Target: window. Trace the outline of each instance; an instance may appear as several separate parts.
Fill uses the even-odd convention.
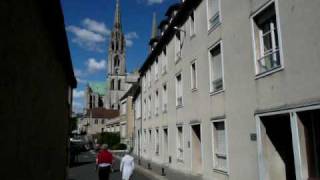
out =
[[[147,113],[147,103],[146,99],[144,99],[143,112],[144,119],[146,119]]]
[[[158,80],[158,57],[155,62],[154,69],[155,76],[155,80]]]
[[[151,116],[151,95],[149,95],[148,101],[149,99],[148,104],[148,117],[150,120]]]
[[[192,11],[192,13],[190,15],[190,36],[196,35],[195,34],[195,22],[194,11]]]
[[[167,58],[166,49],[165,47],[162,53],[162,72],[163,74],[167,72]]]
[[[183,160],[183,128],[184,127],[180,126],[178,127],[177,128],[177,159],[179,160]]]
[[[148,85],[149,89],[151,86],[151,66],[147,73],[147,77]]]
[[[183,101],[182,96],[183,98],[182,89],[182,78],[181,74],[178,74],[176,77],[176,106],[178,106],[178,107],[183,105]]]
[[[221,51],[221,47],[220,42],[219,44],[214,47],[214,48],[210,50],[210,88],[210,92],[217,92],[223,90],[223,72],[222,67],[223,69],[222,62]]]
[[[196,66],[196,62],[194,62],[196,61],[192,62],[191,67],[191,88],[194,89],[192,90],[197,89],[197,77]]]
[[[104,124],[105,120],[103,119],[101,119],[101,124]]]
[[[167,86],[165,83],[163,86],[162,104],[163,105],[162,108],[163,112],[167,112],[167,107],[168,99],[167,90]]]
[[[141,118],[141,101],[140,97],[141,99],[141,94],[139,95],[138,96],[135,100],[134,109],[135,107],[135,115],[136,119]]]
[[[155,115],[158,116],[159,108],[159,96],[158,89],[155,94]]]
[[[214,169],[222,170],[223,171],[227,171],[227,157],[226,152],[227,154],[226,147],[226,138],[225,125],[224,121],[216,121],[218,122],[213,122],[213,151],[214,151],[213,155]]]
[[[118,82],[118,90],[121,90],[121,79],[119,79]]]
[[[276,17],[275,6],[273,2],[271,5],[270,5],[253,17],[253,21],[254,45],[255,56],[256,66],[256,73],[259,74],[281,67],[280,54],[279,42],[278,37],[278,30]]]
[[[145,74],[142,79],[142,87],[144,93],[146,90],[146,74]]]
[[[111,85],[110,89],[113,90],[114,90],[114,79],[111,79]]]
[[[98,124],[98,119],[95,119],[95,122],[93,123]]]
[[[180,61],[181,55],[181,35],[180,31],[177,31],[175,37],[175,61],[176,63],[179,59]]]
[[[126,114],[127,108],[126,104],[127,106],[126,102],[123,102],[121,105],[121,115],[122,115]]]
[[[155,132],[155,154],[158,155],[159,155],[159,154],[160,146],[159,148],[160,145],[159,144],[160,142],[159,129],[156,129]]]
[[[148,141],[150,148],[151,147],[153,146],[151,146],[150,145],[152,145],[152,130],[150,128],[149,133],[149,143]]]
[[[209,25],[209,29],[217,27],[221,22],[220,12],[219,8],[220,10],[220,0],[208,0],[208,13],[209,23],[208,23]]]

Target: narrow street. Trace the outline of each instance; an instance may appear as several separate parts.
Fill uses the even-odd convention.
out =
[[[74,165],[74,166],[69,168],[69,176],[68,180],[98,180],[97,171],[96,173],[95,166],[95,156],[96,156],[95,152],[90,151],[88,152],[82,153],[79,157],[79,162]],[[110,178],[110,180],[121,180],[121,175],[119,169],[120,163],[117,159],[114,166],[115,172],[111,173]],[[132,179],[135,180],[150,180],[150,179],[139,172],[135,171],[133,176]]]

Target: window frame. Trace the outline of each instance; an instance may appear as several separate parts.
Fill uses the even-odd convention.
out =
[[[176,156],[177,160],[183,161],[184,159],[185,152],[184,151],[184,129],[183,125],[177,125],[176,128],[176,141],[177,139],[176,146],[176,154],[177,152]],[[179,128],[181,128],[181,139],[180,146],[178,146],[180,140],[179,137]],[[183,150],[181,151],[183,152],[180,152],[181,154],[181,159],[179,156],[180,154],[179,154],[179,149]]]
[[[222,40],[219,40],[219,41],[215,43],[210,47],[208,51],[209,67],[209,91],[210,95],[213,95],[218,94],[225,91],[224,68],[224,57],[223,44]],[[216,48],[218,47],[216,46],[220,46],[221,65],[222,81],[222,89],[220,90],[214,91],[212,84],[213,79],[212,78],[213,74],[212,63],[212,56],[211,51]]]
[[[183,80],[182,73],[181,71],[179,72],[175,75],[176,88],[175,89],[176,99],[175,97],[176,107],[178,108],[183,106]],[[179,89],[178,76],[180,76],[180,86],[181,90]],[[179,102],[178,98],[181,98],[181,104],[179,104],[178,100]],[[178,97],[178,96],[180,93],[181,91],[181,97]]]
[[[218,119],[214,120],[211,120],[210,125],[211,123],[211,140],[212,146],[211,144],[212,150],[212,164],[213,170],[224,174],[228,174],[229,170],[229,155],[228,136],[228,132],[227,123],[226,119]],[[225,149],[226,165],[226,169],[221,169],[223,168],[216,167],[215,148],[215,140],[214,123],[220,123],[218,122],[222,122],[224,123],[225,139]]]
[[[219,5],[218,9],[218,13],[217,11],[216,13],[211,15],[211,13],[209,13],[213,10],[210,11],[210,6],[211,8],[210,3],[212,2],[209,2],[214,0],[208,0],[206,1],[207,7],[207,27],[209,32],[211,32],[215,29],[221,25],[222,21],[221,4],[221,0],[217,0],[219,4],[218,7]],[[212,25],[210,22],[212,18],[213,20],[215,16],[218,16],[219,21],[216,23]]]
[[[190,78],[191,86],[191,90],[194,91],[198,89],[198,76],[197,65],[197,61],[196,59],[192,61],[191,60],[190,66],[191,80]],[[195,68],[193,72],[193,64]],[[194,81],[195,78],[195,83]]]
[[[283,46],[282,39],[282,35],[279,11],[279,7],[278,0],[270,0],[270,1],[262,6],[250,16],[251,30],[252,47],[253,51],[253,59],[255,67],[255,73],[256,79],[258,79],[264,77],[282,70],[285,68],[284,63]],[[280,66],[272,69],[261,72],[260,71],[258,60],[262,58],[258,58],[256,46],[257,46],[255,31],[255,22],[254,18],[262,12],[272,5],[274,3],[274,7],[276,19],[276,26],[278,38],[279,54],[280,61]],[[258,37],[259,39],[257,40],[261,41],[260,37]]]
[[[190,29],[189,27],[190,33],[190,37],[192,37],[196,35],[196,23],[195,18],[196,20],[195,16],[195,12],[196,10],[194,9],[189,16],[189,25]]]

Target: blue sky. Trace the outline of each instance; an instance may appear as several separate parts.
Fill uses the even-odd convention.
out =
[[[74,92],[74,110],[78,112],[83,109],[84,101],[84,89],[87,82],[96,81],[106,81],[107,47],[108,47],[110,31],[112,31],[112,27],[114,19],[115,4],[116,0],[61,0],[63,9],[67,33],[74,69],[78,82],[78,88]],[[158,23],[162,20],[168,7],[180,0],[120,0],[122,27],[127,39],[127,50],[126,59],[128,73],[140,67],[146,58],[148,51],[148,43],[151,33],[152,14],[156,11]]]

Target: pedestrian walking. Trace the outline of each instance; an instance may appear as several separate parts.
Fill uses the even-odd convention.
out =
[[[124,157],[122,158],[120,166],[120,172],[122,172],[122,180],[129,180],[132,174],[133,174],[134,166],[134,159],[130,154],[132,153],[128,151]]]
[[[112,155],[108,150],[108,146],[105,144],[104,143],[101,147],[101,149],[97,156],[96,161],[96,168],[98,171],[99,176],[99,180],[109,180],[109,175],[111,170],[113,159]]]

